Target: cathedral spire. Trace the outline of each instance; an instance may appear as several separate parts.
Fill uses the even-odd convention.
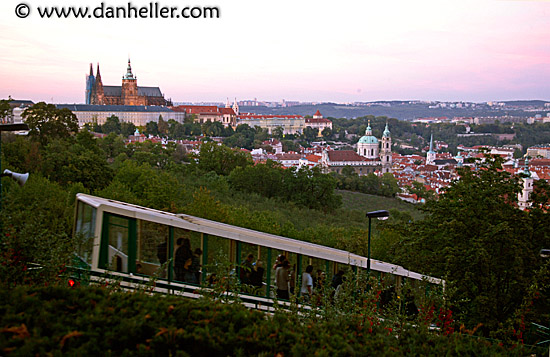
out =
[[[431,135],[430,141],[430,145],[429,152],[433,152],[433,132]]]
[[[101,82],[101,78],[99,64],[98,62],[97,66],[96,77],[96,81]]]
[[[93,76],[93,67],[91,62],[90,65],[90,74],[89,74],[92,78]]]
[[[126,73],[123,78],[124,79],[135,79],[135,78],[132,72],[130,58],[128,58],[127,72]]]

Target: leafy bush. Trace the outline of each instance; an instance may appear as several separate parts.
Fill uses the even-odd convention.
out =
[[[319,315],[319,310],[310,316],[282,310],[270,315],[248,309],[237,303],[223,303],[205,298],[190,300],[175,296],[151,295],[141,292],[135,293],[119,292],[102,287],[81,287],[77,288],[53,287],[34,288],[20,287],[15,289],[0,291],[0,352],[12,356],[45,355],[49,354],[126,356],[131,355],[145,356],[168,355],[184,356],[193,355],[223,356],[276,355],[294,356],[307,355],[335,356],[368,355],[441,355],[451,353],[474,355],[523,355],[528,352],[523,346],[510,349],[486,341],[455,333],[448,336],[404,323],[397,330],[389,323],[358,314]]]

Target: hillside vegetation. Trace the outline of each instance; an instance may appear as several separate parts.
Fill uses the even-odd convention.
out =
[[[203,143],[198,154],[188,153],[174,143],[164,145],[148,142],[125,145],[121,137],[113,133],[99,140],[86,130],[74,132],[76,117],[47,106],[38,106],[29,124],[32,133],[26,138],[2,134],[2,168],[32,174],[23,188],[7,177],[2,178],[2,230],[0,250],[0,285],[8,300],[18,299],[9,295],[16,286],[41,286],[55,282],[64,272],[77,243],[72,235],[75,193],[82,192],[171,212],[185,213],[217,221],[342,249],[366,256],[368,231],[365,211],[389,209],[391,214],[387,221],[373,220],[372,257],[401,265],[408,269],[446,279],[444,305],[426,305],[426,311],[439,306],[449,333],[465,329],[482,337],[498,338],[510,345],[542,342],[546,337],[532,333],[531,323],[546,325],[550,318],[550,261],[539,254],[541,248],[550,248],[550,185],[544,180],[535,181],[531,209],[522,211],[517,208],[517,194],[521,187],[520,179],[502,171],[502,159],[487,157],[478,170],[460,169],[461,180],[454,182],[438,200],[429,201],[419,213],[414,206],[391,199],[336,190],[339,178],[321,173],[319,168],[284,169],[272,162],[255,165],[247,153],[214,143]],[[32,325],[15,317],[3,323],[5,342],[11,332]],[[355,301],[344,310],[359,309],[354,316],[366,316],[365,306]],[[375,289],[352,290],[351,296]],[[429,335],[414,335],[431,342]],[[357,333],[365,325],[354,325]],[[373,286],[370,282],[354,286]],[[323,325],[332,331],[333,325]]]

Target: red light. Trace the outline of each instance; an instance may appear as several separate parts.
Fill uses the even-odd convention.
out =
[[[72,287],[75,285],[75,281],[73,279],[69,279],[68,284],[71,288]]]

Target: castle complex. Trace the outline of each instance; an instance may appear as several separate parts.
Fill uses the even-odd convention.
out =
[[[90,73],[86,77],[86,82],[85,103],[95,105],[119,105],[142,106],[167,106],[172,105],[170,101],[165,99],[159,87],[141,87],[137,86],[137,79],[132,72],[130,60],[128,60],[127,72],[122,78],[122,86],[111,86],[103,85],[101,78],[100,70],[98,63],[96,75],[94,77],[92,65],[90,63]]]

